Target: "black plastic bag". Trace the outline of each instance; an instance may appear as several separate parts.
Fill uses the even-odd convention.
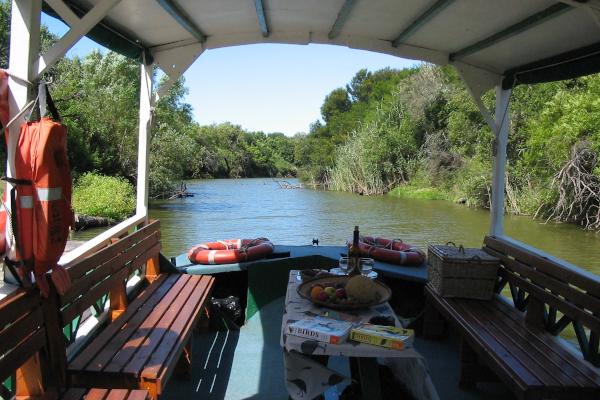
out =
[[[228,297],[221,299],[212,298],[211,301],[213,308],[217,311],[223,316],[230,320],[230,321],[235,322],[238,326],[242,324],[242,309],[239,298],[235,296],[228,296]]]

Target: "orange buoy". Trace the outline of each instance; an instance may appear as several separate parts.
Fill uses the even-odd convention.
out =
[[[256,239],[234,239],[200,244],[192,247],[188,252],[188,257],[191,262],[197,264],[227,264],[231,263],[251,261],[263,258],[273,253],[274,245],[267,238],[258,238]]]
[[[398,239],[389,239],[377,237],[362,236],[359,242],[359,246],[362,255],[381,261],[399,265],[413,265],[417,266],[423,264],[426,259],[425,253],[419,249]]]

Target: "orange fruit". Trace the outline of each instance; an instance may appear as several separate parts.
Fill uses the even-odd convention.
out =
[[[324,291],[323,287],[322,287],[318,285],[312,287],[310,293],[311,298],[314,300],[318,300],[319,296],[320,293]]]

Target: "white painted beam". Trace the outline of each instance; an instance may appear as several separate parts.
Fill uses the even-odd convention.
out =
[[[71,251],[62,255],[58,263],[60,266],[68,267],[79,259],[87,256],[111,244],[111,238],[119,237],[133,228],[141,225],[146,221],[147,215],[136,215],[112,227],[105,231]]]
[[[490,234],[496,236],[504,236],[504,214],[505,192],[506,172],[507,150],[510,115],[509,105],[512,89],[503,90],[500,84],[496,88],[496,103],[495,112],[496,116],[495,120],[498,128],[495,134],[495,139],[493,149],[494,160],[493,171],[491,210],[491,221]]]
[[[159,98],[165,95],[172,86],[195,61],[204,51],[204,47],[202,43],[197,42],[174,48],[172,47],[167,47],[157,52],[158,48],[154,48],[152,52],[155,64],[168,76],[168,80],[162,82],[156,94],[154,101],[157,102]]]
[[[23,121],[22,110],[33,97],[31,85],[25,79],[32,81],[35,74],[32,64],[39,51],[40,37],[41,0],[13,0],[11,18],[11,38],[9,60],[9,101],[10,119],[14,121],[9,128],[7,144],[7,164],[6,173],[8,177],[16,177],[15,157],[18,141],[20,126]],[[7,253],[10,258],[15,259],[16,250],[12,238],[7,236]],[[5,270],[4,276],[5,282],[16,283],[11,277],[8,270]],[[8,182],[6,187],[7,193],[14,187]],[[10,213],[10,202],[7,202],[7,209]],[[23,78],[18,80],[15,76]]]
[[[35,78],[38,78],[68,52],[71,48],[76,43],[96,25],[102,20],[113,7],[122,0],[102,0],[84,15],[78,23],[74,24],[69,31],[44,54],[37,59],[37,73]]]
[[[144,215],[147,220],[148,212],[149,176],[149,161],[150,139],[150,133],[153,109],[152,79],[153,77],[152,70],[153,64],[146,65],[144,55],[142,55],[144,61],[141,66],[140,104],[139,106],[138,161],[137,178],[136,215]]]
[[[61,0],[44,0],[62,19],[68,26],[72,27],[80,22],[80,18]]]

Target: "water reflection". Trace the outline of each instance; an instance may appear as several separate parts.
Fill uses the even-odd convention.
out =
[[[240,180],[205,180],[188,182],[188,190],[195,193],[195,197],[154,203],[151,208],[151,217],[161,219],[163,252],[169,256],[183,253],[195,243],[233,238],[267,237],[279,244],[310,244],[313,238],[319,238],[321,244],[341,244],[350,236],[354,225],[359,225],[362,233],[398,238],[425,248],[430,243],[443,243],[450,241],[467,246],[481,246],[483,238],[489,228],[489,213],[484,210],[475,210],[448,202],[399,199],[388,196],[365,197],[347,193],[318,191],[305,189],[280,189],[278,183],[268,179],[244,179]],[[506,217],[506,232],[511,236],[596,273],[600,275],[600,238],[592,232],[586,232],[567,224],[544,224],[526,217]],[[94,236],[94,231],[77,234],[78,238]]]

